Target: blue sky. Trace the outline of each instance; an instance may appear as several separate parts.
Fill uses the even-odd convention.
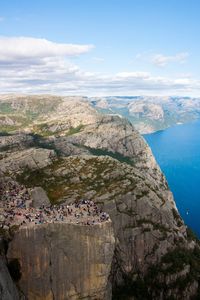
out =
[[[200,96],[200,69],[198,64],[200,49],[199,35],[200,25],[199,13],[200,9],[200,1],[196,0],[108,0],[36,0],[32,1],[18,0],[2,0],[0,4],[0,93],[10,92],[72,94],[101,96],[108,95],[182,95]]]

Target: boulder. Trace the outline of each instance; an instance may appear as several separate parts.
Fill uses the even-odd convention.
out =
[[[49,198],[48,197],[46,193],[42,187],[34,187],[31,192],[32,204],[32,205],[34,208],[38,208],[43,205],[45,206],[49,206],[50,204]]]

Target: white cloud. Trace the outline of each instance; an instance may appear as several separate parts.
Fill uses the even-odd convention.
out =
[[[157,54],[153,55],[152,59],[151,60],[152,63],[159,67],[164,67],[170,63],[176,62],[177,63],[181,63],[179,64],[185,63],[187,58],[188,58],[189,54],[187,52],[183,52],[181,53],[177,53],[176,55],[172,56],[166,56],[162,54]]]
[[[11,92],[28,93],[48,93],[70,95],[113,95],[131,95],[138,94],[157,95],[162,94],[166,95],[177,94],[183,95],[194,92],[200,92],[200,81],[194,80],[190,78],[179,78],[173,79],[165,77],[153,76],[152,74],[143,72],[124,72],[112,75],[105,75],[82,71],[79,67],[72,64],[59,58],[55,59],[49,59],[43,60],[43,64],[37,65],[33,64],[29,66],[20,65],[5,67],[0,69],[0,89],[1,93]]]
[[[29,38],[0,38],[0,93],[48,93],[68,95],[95,95],[99,96],[108,95],[133,95],[137,94],[148,95],[158,95],[162,94],[166,95],[175,94],[179,95],[200,94],[200,80],[195,80],[190,76],[168,77],[155,76],[148,72],[133,71],[129,72],[125,71],[114,74],[103,74],[90,72],[86,72],[69,60],[72,55],[79,55],[92,49],[90,45],[82,45],[60,44],[41,39]]]
[[[132,78],[139,79],[144,79],[149,77],[149,73],[147,72],[119,72],[121,73],[117,73],[116,76],[116,77],[121,78],[127,78],[132,79],[130,78],[134,79]]]
[[[91,45],[65,44],[52,42],[48,40],[44,39],[40,39],[29,37],[0,37],[0,61],[4,61],[20,59],[24,60],[25,59],[35,59],[48,57],[65,56],[76,56],[87,52],[95,46]]]

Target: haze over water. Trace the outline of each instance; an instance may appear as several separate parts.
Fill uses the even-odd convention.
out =
[[[181,215],[187,225],[192,228],[195,233],[200,237],[200,120],[194,122],[182,125],[178,125],[165,130],[156,132],[151,134],[144,135],[144,137],[150,146],[155,157],[166,177],[170,187],[174,195],[175,201]]]

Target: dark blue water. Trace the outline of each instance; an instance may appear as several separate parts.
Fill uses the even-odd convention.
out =
[[[182,125],[178,125],[165,130],[157,132],[152,134],[144,135],[144,137],[150,146],[155,157],[166,177],[170,187],[174,195],[175,200],[180,213],[186,224],[191,227],[196,234],[200,237],[200,120],[194,122]]]

